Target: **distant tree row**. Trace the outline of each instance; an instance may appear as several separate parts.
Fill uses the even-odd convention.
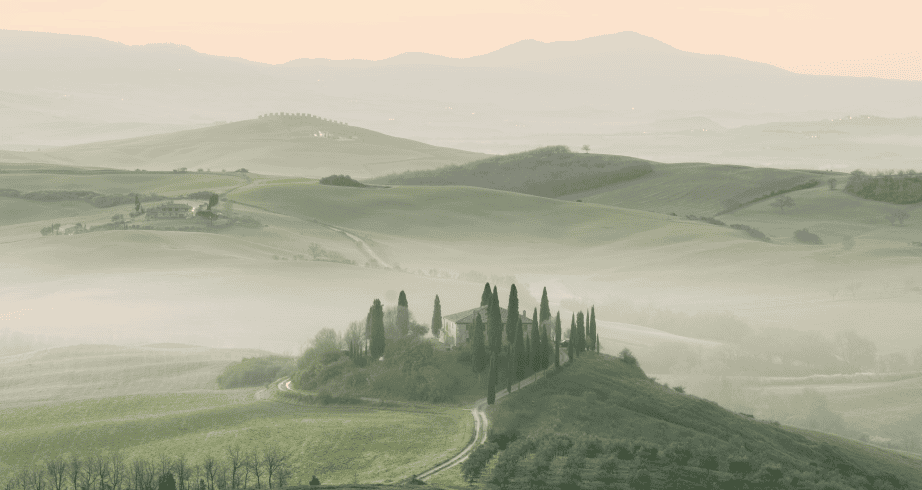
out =
[[[913,170],[896,172],[892,171],[878,172],[872,175],[856,169],[850,174],[844,189],[846,192],[866,199],[897,204],[910,204],[922,202],[922,174],[918,173]]]
[[[368,186],[352,178],[348,175],[330,175],[319,180],[320,184],[337,186],[358,187],[368,187]]]
[[[191,461],[182,455],[173,457],[163,454],[154,459],[139,457],[129,461],[119,451],[82,457],[73,454],[61,456],[20,468],[3,486],[3,490],[220,490],[282,488],[291,484],[293,457],[276,444],[269,444],[260,448],[244,449],[239,444],[225,447],[221,458],[210,454],[197,461]]]

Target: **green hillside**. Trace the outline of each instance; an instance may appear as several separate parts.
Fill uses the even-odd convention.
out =
[[[851,487],[815,487],[821,488],[918,488],[922,483],[922,458],[904,455],[831,436],[793,429],[728,411],[711,402],[677,392],[647,378],[640,369],[611,356],[590,354],[582,356],[562,370],[490,408],[491,440],[505,448],[487,468],[483,479],[496,482],[521,482],[525,478],[553,480],[568,477],[566,467],[577,468],[568,476],[588,482],[608,476],[624,484],[642,468],[652,476],[653,488],[668,488],[667,482],[685,481],[689,485],[700,484],[709,477],[724,482],[720,488],[743,488],[741,481],[762,481],[760,488],[790,488],[769,484],[773,467],[780,469],[780,481],[795,478],[802,482],[845,482]],[[555,439],[549,434],[564,434],[576,440],[567,457],[548,455],[542,476],[533,474],[543,447]],[[707,454],[716,455],[717,465],[710,472],[702,467]],[[684,460],[676,455],[682,447],[690,453]],[[626,451],[607,460],[606,451]],[[572,461],[574,448],[581,453],[579,461]],[[880,487],[884,480],[892,486]]]
[[[186,167],[190,170],[232,171],[242,167],[252,171],[271,174],[308,176],[318,178],[333,174],[346,174],[358,178],[381,175],[396,171],[424,169],[463,163],[482,158],[483,154],[438,147],[328,120],[316,116],[274,115],[225,124],[171,133],[64,147],[40,152],[6,152],[2,155],[16,160],[82,166],[100,166],[124,169],[167,170]]]
[[[824,174],[807,171],[725,165],[714,165],[706,163],[679,163],[673,164],[651,163],[652,171],[642,177],[589,191],[562,196],[563,199],[575,200],[662,213],[675,213],[679,215],[713,216],[775,192],[782,192],[818,179],[822,185],[832,175],[844,183],[845,178],[838,174]]]
[[[374,182],[407,185],[458,185],[480,187],[516,192],[546,197],[556,197],[634,179],[650,172],[650,162],[630,157],[574,153],[565,146],[550,146],[529,151],[487,158],[464,164],[429,170],[412,171],[380,177]]]

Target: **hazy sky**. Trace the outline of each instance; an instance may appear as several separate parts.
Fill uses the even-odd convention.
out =
[[[274,0],[251,1],[227,0],[0,0],[0,28],[89,35],[130,44],[169,42],[187,45],[201,52],[278,64],[295,58],[380,59],[414,50],[453,57],[466,57],[485,53],[527,38],[546,42],[572,40],[624,31],[636,31],[687,51],[734,56],[804,72],[922,79],[922,30],[919,26],[921,8],[914,0],[772,0],[752,1],[728,0],[615,2],[608,0],[468,0],[460,3],[425,0],[340,0],[330,1]]]

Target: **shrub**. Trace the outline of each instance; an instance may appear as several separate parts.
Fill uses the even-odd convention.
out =
[[[483,470],[489,461],[499,450],[499,446],[493,442],[488,442],[477,447],[465,461],[461,465],[461,470],[463,478],[470,483],[474,482],[481,475]]]
[[[267,356],[263,357],[245,358],[242,361],[230,364],[217,378],[218,386],[223,389],[263,385],[281,377],[294,373],[295,364],[294,359],[281,356]]]
[[[810,232],[805,228],[805,229],[794,231],[794,238],[801,243],[822,245],[822,241],[819,236]]]
[[[766,242],[771,242],[770,238],[762,232],[758,230],[747,225],[737,224],[733,224],[729,227],[736,229],[744,231],[753,238]]]
[[[619,359],[625,363],[633,366],[637,366],[638,362],[636,358],[628,348],[624,348],[619,354]]]

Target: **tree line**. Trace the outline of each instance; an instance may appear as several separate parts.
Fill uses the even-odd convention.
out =
[[[172,457],[164,453],[155,458],[138,457],[129,460],[119,451],[82,456],[74,454],[62,455],[19,468],[3,486],[3,490],[221,490],[281,488],[291,484],[293,459],[289,453],[273,443],[258,448],[246,449],[237,444],[226,446],[220,456],[208,455],[194,462],[183,455]]]
[[[851,172],[844,189],[848,193],[867,199],[896,204],[910,204],[922,202],[922,174],[911,170],[895,172],[891,170],[886,172],[879,171],[872,175],[859,170]]]

